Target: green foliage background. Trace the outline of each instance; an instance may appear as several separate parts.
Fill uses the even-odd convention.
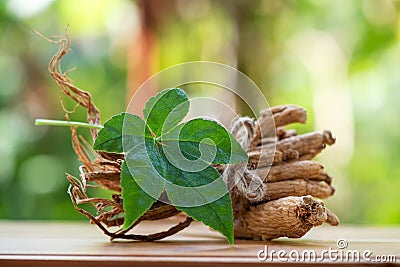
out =
[[[264,93],[271,105],[293,103],[303,106],[308,110],[309,120],[306,125],[294,126],[301,133],[313,130],[331,129],[338,136],[338,143],[319,157],[333,177],[337,192],[326,204],[337,213],[344,223],[399,224],[400,220],[400,126],[400,77],[398,70],[400,63],[400,2],[387,0],[274,0],[252,1],[239,0],[223,1],[206,0],[198,1],[152,1],[151,26],[157,38],[158,53],[149,60],[153,73],[179,63],[196,60],[210,60],[236,67],[254,80]],[[0,3],[0,219],[85,219],[73,209],[66,192],[67,184],[64,173],[78,174],[79,163],[72,151],[68,129],[52,127],[33,127],[36,117],[62,119],[63,113],[60,104],[60,93],[47,73],[47,63],[57,48],[31,32],[32,27],[47,36],[62,34],[68,23],[72,37],[72,52],[66,58],[63,66],[65,70],[76,66],[77,70],[70,75],[79,87],[91,92],[95,102],[101,110],[103,121],[125,110],[127,90],[127,44],[138,31],[143,2],[123,0],[114,1],[42,0],[29,1],[5,0]],[[77,120],[86,120],[81,110],[72,117]],[[65,105],[72,110],[73,104],[66,101]]]

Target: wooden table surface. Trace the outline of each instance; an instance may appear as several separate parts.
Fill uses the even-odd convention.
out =
[[[136,264],[143,266],[202,266],[206,265],[217,266],[243,266],[258,264],[282,265],[282,263],[295,263],[294,259],[298,259],[297,264],[301,266],[331,263],[345,263],[353,265],[357,265],[368,262],[375,263],[381,261],[400,263],[400,227],[394,228],[355,226],[341,226],[337,227],[323,226],[314,229],[301,239],[279,239],[272,242],[237,240],[231,248],[222,236],[199,223],[194,223],[188,228],[177,234],[162,241],[152,242],[117,241],[111,242],[96,226],[83,222],[11,221],[0,221],[0,266],[58,266],[132,266]],[[142,233],[164,230],[173,222],[169,220],[150,222],[139,225],[136,231]],[[338,247],[337,240],[341,240],[339,246],[348,245],[343,248]],[[354,251],[362,258],[358,261]],[[316,253],[313,259],[311,251]]]

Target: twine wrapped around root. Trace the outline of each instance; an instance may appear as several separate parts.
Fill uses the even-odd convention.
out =
[[[327,222],[334,226],[340,222],[335,214],[326,208],[322,201],[313,199],[313,197],[326,198],[334,194],[334,189],[331,185],[332,179],[324,170],[322,164],[310,161],[328,145],[332,145],[335,141],[330,131],[316,132],[300,135],[295,130],[285,130],[285,126],[292,123],[306,123],[306,112],[303,108],[293,105],[275,107],[261,111],[259,121],[246,117],[240,118],[233,123],[232,133],[249,155],[249,164],[215,165],[230,189],[235,221],[235,238],[246,238],[267,240],[283,236],[295,238],[302,236],[314,226]],[[82,164],[80,168],[80,178],[67,174],[70,184],[68,192],[75,209],[90,219],[91,223],[95,224],[112,240],[117,238],[146,241],[161,239],[174,234],[189,226],[193,219],[189,217],[166,231],[147,235],[127,234],[130,230],[142,221],[164,219],[181,213],[174,207],[158,200],[130,229],[122,230],[124,219],[123,201],[121,197],[120,174],[124,154],[94,152],[88,142],[78,135],[76,127],[71,127],[73,148]],[[59,49],[50,62],[48,68],[50,74],[60,88],[63,94],[74,100],[77,104],[87,110],[87,121],[92,124],[100,125],[100,114],[93,102],[90,93],[77,88],[67,76],[68,72],[61,72],[60,60],[69,52],[70,37],[66,30],[66,37],[43,38],[59,45]],[[111,199],[91,197],[86,194],[87,187],[102,187],[113,191]],[[93,204],[97,212],[96,217],[79,206],[87,203]],[[96,139],[98,130],[91,129],[92,141]],[[108,231],[108,227],[119,227],[115,232]],[[68,111],[64,109],[69,121]],[[273,122],[269,119],[273,116]]]
[[[218,170],[222,173],[224,181],[228,184],[228,188],[232,189],[234,188],[243,195],[251,202],[255,202],[263,200],[265,191],[262,179],[260,178],[258,173],[251,169],[246,167],[247,163],[242,164],[234,164],[223,167]],[[254,141],[255,128],[256,128],[254,120],[247,117],[241,117],[234,122],[231,131],[232,135],[233,134],[245,151],[249,151],[251,148]]]

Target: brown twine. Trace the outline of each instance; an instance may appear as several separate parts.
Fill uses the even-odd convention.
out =
[[[264,196],[264,188],[265,186],[262,180],[250,166],[246,163],[242,163],[238,164],[228,164],[222,174],[223,178],[231,192],[237,192],[251,202],[261,201]],[[255,132],[256,126],[254,119],[247,117],[241,117],[232,122],[231,132],[235,138],[243,148],[247,152],[251,150],[256,134]]]

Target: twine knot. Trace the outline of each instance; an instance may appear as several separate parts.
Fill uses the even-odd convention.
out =
[[[250,169],[247,163],[229,164],[224,170],[222,175],[224,180],[227,184],[230,191],[236,190],[250,201],[255,202],[262,200],[264,196],[264,184],[262,180],[253,169]],[[246,117],[241,117],[232,122],[231,131],[232,134],[246,152],[247,152],[251,149],[253,141],[255,137],[256,122],[252,118]]]

